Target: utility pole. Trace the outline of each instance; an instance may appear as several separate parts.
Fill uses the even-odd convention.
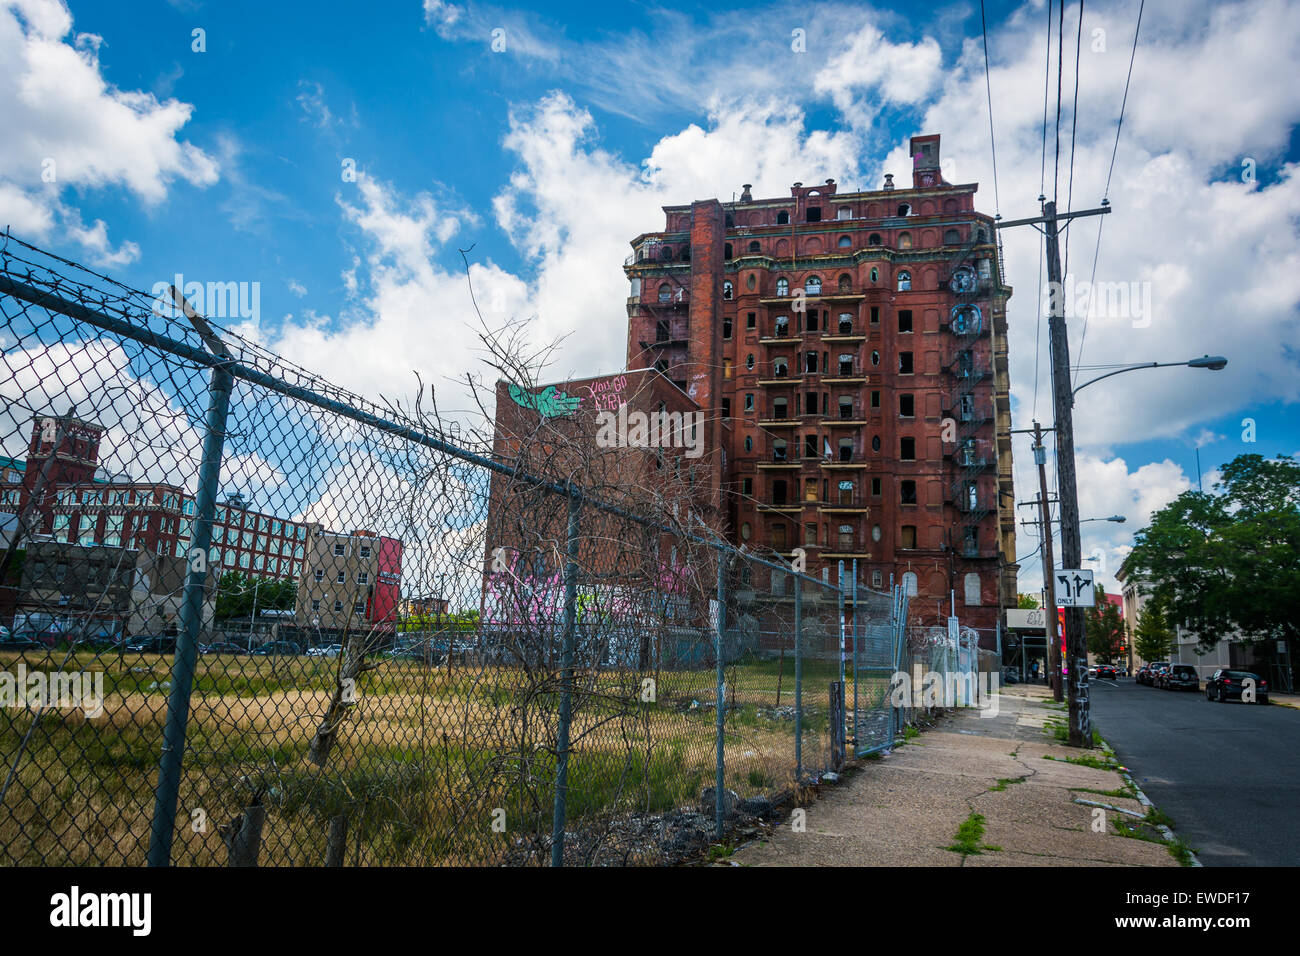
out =
[[[1072,420],[1073,394],[1070,377],[1070,367],[1057,225],[1059,220],[1069,221],[1078,217],[1107,214],[1111,211],[1108,204],[1096,209],[1070,212],[1058,217],[1055,202],[1044,202],[1042,216],[998,224],[999,228],[1042,223],[1045,237],[1049,284],[1049,334],[1055,418],[1054,426],[1057,448],[1058,495],[1061,513],[1063,568],[1079,568],[1082,562]],[[1081,607],[1065,607],[1066,666],[1069,684],[1069,745],[1091,749],[1092,737],[1083,614]]]
[[[1033,450],[1039,477],[1039,499],[1042,536],[1042,558],[1043,576],[1046,605],[1046,615],[1045,625],[1048,636],[1048,657],[1054,701],[1060,702],[1064,699],[1059,648],[1059,629],[1055,591],[1053,545],[1048,496],[1045,463],[1045,448],[1042,442],[1043,430],[1039,422],[1034,420],[1034,442]]]

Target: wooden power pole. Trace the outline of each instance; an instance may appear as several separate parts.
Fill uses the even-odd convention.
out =
[[[1110,206],[1057,215],[1055,202],[1044,202],[1042,216],[1000,223],[999,228],[1042,223],[1045,238],[1049,285],[1049,335],[1057,449],[1058,496],[1061,513],[1063,569],[1078,569],[1082,562],[1072,420],[1073,394],[1071,383],[1064,296],[1057,225],[1059,221],[1110,213]],[[1081,607],[1065,607],[1066,666],[1069,692],[1069,745],[1091,749],[1092,737],[1083,614]],[[1045,538],[1051,535],[1049,525],[1045,530]]]

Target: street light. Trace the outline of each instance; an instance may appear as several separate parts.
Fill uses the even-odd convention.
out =
[[[1101,517],[1085,519],[1081,519],[1081,523],[1092,521],[1105,521],[1119,523],[1123,523],[1126,521],[1126,517],[1121,515],[1115,515],[1107,517]]]
[[[1204,355],[1204,356],[1183,362],[1156,362],[1142,363],[1128,366],[1111,371],[1081,384],[1073,390],[1072,399],[1081,389],[1102,379],[1126,372],[1141,369],[1162,367],[1185,366],[1193,368],[1203,368],[1216,371],[1222,369],[1228,364],[1228,360],[1222,356],[1216,356]]]

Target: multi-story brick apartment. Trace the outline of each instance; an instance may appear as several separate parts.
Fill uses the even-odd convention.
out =
[[[935,625],[952,610],[992,648],[1002,608],[1016,605],[1016,574],[1005,307],[1012,290],[1003,282],[993,220],[974,208],[976,184],[947,184],[940,173],[939,135],[913,137],[911,188],[896,187],[889,175],[880,190],[840,194],[833,179],[812,187],[795,182],[788,197],[756,199],[747,185],[737,202],[706,200],[665,208],[665,229],[636,237],[625,270],[631,282],[627,368],[658,368],[706,411],[706,447],[725,449],[725,468],[715,472],[713,493],[735,541],[789,555],[804,547],[810,571],[833,578],[837,561],[857,559],[861,583],[878,588],[902,582],[912,594],[912,619]]]
[[[355,530],[350,533],[333,533],[317,529],[309,538],[307,554],[296,594],[295,619],[299,625],[310,625],[325,630],[341,630],[349,626],[393,628],[398,615],[402,561],[402,541],[365,530]]]
[[[37,417],[33,421],[26,462],[5,458],[0,493],[0,511],[16,513],[28,508],[27,533],[74,545],[104,545],[180,558],[188,547],[195,510],[195,499],[178,484],[135,481],[104,475],[98,456],[103,427],[77,419]],[[309,534],[317,525],[255,511],[235,494],[216,508],[210,562],[224,571],[237,570],[256,577],[297,580],[301,575]],[[61,431],[63,436],[59,449],[54,448]],[[42,493],[32,499],[38,483]]]

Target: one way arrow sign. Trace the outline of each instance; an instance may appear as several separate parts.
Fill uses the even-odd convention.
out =
[[[1095,590],[1092,570],[1076,569],[1063,569],[1055,572],[1056,586],[1056,600],[1059,607],[1095,607]]]

